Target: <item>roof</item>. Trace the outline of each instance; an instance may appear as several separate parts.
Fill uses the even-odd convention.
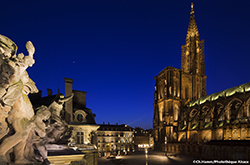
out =
[[[102,124],[98,129],[98,131],[133,131],[133,128],[124,124],[120,125],[116,124],[118,125],[104,124]]]
[[[207,96],[205,96],[193,101],[191,101],[186,105],[189,107],[195,106],[196,105],[205,103],[207,101],[214,101],[220,98],[223,98],[231,96],[235,94],[236,93],[241,93],[250,91],[250,82],[243,84],[238,86],[227,89],[220,92],[215,93]]]
[[[30,94],[29,95],[30,100],[33,106],[36,108],[42,105],[48,106],[55,100],[57,95],[51,95],[43,97],[41,95],[42,92],[40,90],[38,93]],[[59,94],[61,94],[60,92]]]
[[[180,71],[182,70],[174,67],[168,66],[165,68],[161,71],[160,71],[158,75],[162,75],[160,74],[164,73],[165,70],[175,70]]]

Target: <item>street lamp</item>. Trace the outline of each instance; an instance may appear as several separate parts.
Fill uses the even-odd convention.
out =
[[[146,161],[146,165],[148,165],[148,152],[149,144],[144,144],[145,153]]]
[[[167,149],[168,151],[167,144],[167,136],[165,136],[165,153],[166,151],[165,155],[167,156]]]
[[[140,148],[144,148],[146,160],[146,165],[148,165],[148,148],[150,148],[150,145],[148,144],[139,144],[138,147]]]

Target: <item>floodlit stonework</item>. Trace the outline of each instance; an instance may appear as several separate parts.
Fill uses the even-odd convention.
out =
[[[121,125],[115,124],[117,125],[107,124],[101,124],[97,131],[97,142],[99,157],[103,156],[118,155],[123,155],[132,154],[134,151],[134,129],[131,127],[123,124]]]
[[[154,131],[155,149],[170,152],[178,152],[187,153],[195,155],[201,155],[206,158],[230,158],[235,159],[240,158],[245,159],[249,158],[250,154],[249,139],[250,141],[250,113],[249,109],[250,103],[250,83],[243,84],[208,96],[206,94],[206,82],[204,52],[204,40],[199,41],[199,32],[194,17],[193,5],[191,6],[190,19],[186,39],[186,44],[181,47],[182,51],[181,69],[174,68],[168,66],[155,77],[154,110]]]
[[[39,111],[39,113],[35,114],[31,103],[28,97],[28,93],[34,93],[38,92],[34,82],[30,79],[26,70],[27,68],[32,66],[34,63],[33,54],[34,56],[35,49],[31,41],[29,41],[25,44],[28,54],[26,57],[22,52],[16,55],[17,51],[17,47],[15,43],[7,37],[0,35],[0,94],[0,138],[1,142],[0,147],[0,163],[3,164],[11,162],[18,164],[24,164],[30,161],[26,155],[28,151],[26,149],[27,139],[29,139],[32,132],[38,132],[38,138],[44,137],[44,127],[41,120],[45,120],[51,115],[48,113],[42,113],[46,111],[49,112],[46,108]],[[12,160],[10,153],[14,153],[14,160]]]
[[[74,153],[71,151],[59,151],[66,147],[55,145],[47,145],[49,153],[48,160],[53,164],[61,163],[61,164],[65,163],[66,164],[71,161],[72,164],[76,164],[97,165],[97,152],[96,132],[99,127],[95,121],[95,114],[92,113],[92,110],[86,107],[86,92],[82,91],[72,90],[73,83],[73,79],[65,78],[65,98],[59,91],[57,95],[53,95],[51,89],[47,89],[48,96],[42,97],[42,92],[40,91],[36,94],[30,95],[31,101],[34,107],[40,107],[40,105],[53,105],[53,100],[57,100],[58,95],[62,98],[59,101],[60,103],[65,102],[64,106],[61,105],[60,108],[55,111],[51,111],[53,116],[51,118],[58,128],[58,126],[66,125],[67,127],[65,129],[57,129],[49,128],[53,131],[48,135],[56,135],[61,132],[66,134],[66,137],[68,137],[67,141],[63,142],[67,144],[68,149],[74,150],[78,151]],[[58,143],[62,143],[62,140],[59,140]],[[72,157],[68,156],[72,154]],[[82,158],[80,159],[81,154]]]
[[[141,148],[145,146],[147,146],[149,148],[153,148],[154,144],[154,141],[152,135],[152,131],[153,131],[152,129],[146,130],[141,129],[143,128],[137,127],[136,126],[134,133],[134,140],[135,148],[138,149],[136,148]]]
[[[71,136],[69,145],[72,147],[76,147],[81,150],[83,150],[81,151],[93,149],[92,150],[97,153],[96,140],[95,138],[97,130],[100,126],[96,124],[95,119],[95,114],[92,113],[92,110],[86,107],[86,93],[87,92],[74,90],[72,89],[73,79],[67,78],[65,78],[65,96],[70,96],[73,92],[74,96],[73,99],[69,101],[65,104],[65,118],[67,121],[69,125],[69,127],[73,129],[72,132],[72,136]]]

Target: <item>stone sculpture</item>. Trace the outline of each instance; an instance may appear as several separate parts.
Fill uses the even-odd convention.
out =
[[[26,69],[34,64],[33,55],[35,51],[33,44],[29,41],[26,43],[26,47],[28,54],[26,56],[22,53],[16,55],[17,51],[17,47],[15,43],[7,37],[0,35],[0,164],[14,163],[15,164],[25,164],[34,162],[38,160],[44,164],[49,165],[50,163],[47,157],[47,153],[46,144],[65,144],[62,146],[66,146],[71,135],[71,132],[67,126],[67,123],[61,119],[60,114],[64,103],[73,97],[73,93],[71,96],[65,98],[59,93],[54,101],[48,107],[43,105],[36,109],[36,115],[27,94],[39,92],[34,82],[30,79]],[[48,125],[44,124],[46,119],[49,123]]]
[[[45,121],[49,119],[51,115],[51,113],[48,108],[48,107],[41,105],[43,106],[38,107],[37,110],[36,115],[35,115],[33,120],[31,120],[31,123],[35,125],[34,126],[33,129],[29,132],[29,136],[27,140],[24,156],[29,160],[34,161],[39,160],[37,161],[44,162],[44,164],[50,164],[49,160],[47,158],[47,150],[45,146],[46,140],[46,126],[44,122],[42,121]],[[36,149],[36,153],[35,151]]]
[[[49,122],[50,127],[46,130],[47,132],[47,137],[46,135],[47,143],[66,144],[67,144],[71,135],[71,132],[68,127],[66,121],[65,121],[62,119],[60,114],[63,108],[63,104],[67,101],[73,97],[73,93],[71,96],[63,98],[65,97],[59,93],[58,93],[56,97],[55,101],[53,101],[49,107],[50,113],[51,111],[51,117],[49,121],[50,123]]]
[[[28,161],[23,157],[23,153],[26,142],[29,132],[33,127],[30,121],[34,115],[34,111],[31,103],[27,95],[30,93],[39,92],[33,81],[29,77],[26,71],[27,68],[32,66],[34,63],[33,55],[35,51],[33,44],[29,40],[26,44],[26,49],[29,54],[25,57],[23,53],[16,55],[17,47],[13,41],[8,38],[4,36],[0,35],[0,87],[0,93],[1,113],[3,110],[4,114],[1,117],[1,125],[2,129],[0,138],[2,138],[7,134],[8,130],[7,123],[11,125],[16,133],[7,137],[3,140],[0,146],[0,161],[5,162],[9,161],[7,156],[6,158],[6,153],[13,149],[15,157],[15,163],[23,164]]]
[[[60,113],[63,108],[63,104],[67,101],[73,97],[73,95],[72,95],[68,97],[64,98],[64,96],[59,93],[58,93],[55,99],[48,107],[43,105],[37,108],[36,111],[37,111],[35,116],[33,117],[35,118],[30,121],[36,124],[30,132],[28,137],[24,154],[27,159],[33,161],[37,161],[43,162],[43,164],[49,165],[50,163],[48,159],[47,158],[47,147],[51,148],[55,147],[59,147],[56,144],[64,144],[64,148],[68,148],[67,145],[69,136],[67,135],[71,136],[71,131],[68,130],[67,123],[63,120],[61,119],[60,114]],[[48,123],[47,128],[43,121],[48,121]]]

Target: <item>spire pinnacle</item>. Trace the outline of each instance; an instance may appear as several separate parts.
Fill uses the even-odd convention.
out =
[[[190,18],[190,20],[188,28],[187,36],[186,40],[187,39],[191,37],[196,36],[198,37],[199,35],[198,29],[196,24],[194,12],[194,5],[192,1],[191,5]]]
[[[194,8],[193,10],[194,5],[192,1],[191,4],[191,12],[190,13],[191,15],[194,14]]]
[[[189,23],[186,38],[186,43],[182,48],[182,67],[183,71],[187,73],[201,75],[205,75],[204,60],[204,40],[200,41],[199,38],[199,33],[198,28],[196,24],[194,10],[194,6],[192,2],[191,5],[190,19]]]

